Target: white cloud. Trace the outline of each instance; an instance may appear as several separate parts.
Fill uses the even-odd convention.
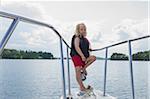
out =
[[[120,40],[125,40],[138,37],[146,35],[148,35],[148,19],[139,20],[125,19],[121,22],[121,23],[117,25],[112,28],[112,32],[113,32],[120,36]]]
[[[40,27],[40,28],[35,29],[32,31],[31,32],[31,33],[26,32],[22,32],[18,33],[21,35],[19,36],[23,36],[22,37],[27,43],[28,44],[31,46],[35,46],[46,45],[49,41],[52,45],[53,43],[56,44],[57,43],[56,40],[53,40],[57,38],[57,35],[53,35],[52,33],[54,32],[48,30],[48,29]]]
[[[7,2],[3,1],[2,4],[1,9],[8,12],[17,14],[18,15],[26,16],[27,17],[37,19],[42,19],[43,18],[44,10],[41,5],[37,3],[23,2],[9,2],[11,1]]]
[[[122,41],[131,39],[140,37],[144,36],[149,35],[148,32],[148,19],[137,20],[127,19],[123,19],[121,23],[113,27],[112,30],[113,33],[119,36],[119,39],[116,41]],[[134,44],[132,45],[134,53],[138,51],[142,51],[150,49],[148,47],[148,40],[146,39],[142,39],[144,40],[140,40],[132,43]],[[123,52],[121,51],[126,49],[124,49],[120,50],[120,48],[118,50],[119,52]],[[128,50],[124,51],[127,53]]]

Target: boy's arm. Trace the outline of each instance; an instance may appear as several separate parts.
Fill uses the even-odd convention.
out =
[[[89,56],[91,54],[92,48],[90,42],[89,45]]]
[[[81,58],[85,58],[85,57],[81,50],[79,46],[80,39],[77,37],[75,39],[74,46],[75,44],[75,48],[77,52],[81,57]]]
[[[89,45],[89,51],[92,51],[92,48],[90,42]]]

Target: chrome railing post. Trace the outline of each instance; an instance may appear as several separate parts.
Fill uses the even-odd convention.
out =
[[[67,47],[67,60],[68,72],[68,95],[70,96],[71,95],[71,91],[70,80],[70,67],[69,60],[69,56],[68,45]]]
[[[133,71],[132,58],[132,54],[131,41],[129,39],[128,43],[129,57],[129,64],[130,68],[131,80],[132,91],[132,95],[133,99],[135,99],[135,95],[134,91],[135,93],[134,88],[134,82]]]
[[[105,53],[105,61],[104,74],[104,89],[103,96],[105,96],[106,90],[106,83],[107,71],[107,63],[108,57],[107,59],[108,55],[108,48],[106,46]]]
[[[62,38],[60,36],[60,47],[61,61],[61,65],[62,69],[61,67],[62,72],[61,70],[62,76],[62,88],[63,94],[62,98],[65,99],[66,99],[66,88],[65,77],[65,73],[64,62],[63,49]]]
[[[17,19],[14,19],[7,31],[3,38],[2,37],[2,41],[0,43],[0,57],[2,53],[4,49],[4,48],[12,34],[16,27],[19,21],[19,18],[15,18]]]

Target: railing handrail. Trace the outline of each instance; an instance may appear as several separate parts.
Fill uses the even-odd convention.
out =
[[[14,19],[19,18],[19,21],[30,23],[38,25],[48,27],[46,28],[51,28],[63,41],[66,45],[70,48],[69,44],[67,43],[57,30],[51,25],[44,22],[39,21],[28,18],[14,14],[7,13],[2,11],[0,11],[0,16],[3,17],[11,19]]]
[[[122,41],[118,43],[112,44],[101,48],[95,49],[90,50],[92,51],[98,51],[108,48],[118,45],[126,43],[129,41],[134,41],[146,38],[150,37],[150,35],[145,35],[147,36],[144,36],[136,38],[123,41]]]

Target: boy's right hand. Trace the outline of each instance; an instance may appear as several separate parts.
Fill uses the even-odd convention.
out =
[[[82,58],[82,61],[86,61],[86,59],[83,55],[81,58]]]

